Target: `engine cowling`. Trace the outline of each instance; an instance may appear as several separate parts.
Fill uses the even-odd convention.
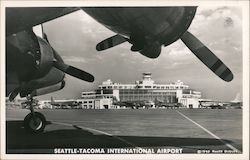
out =
[[[18,93],[23,97],[31,94],[34,96],[43,94],[62,89],[62,87],[53,85],[60,84],[64,80],[65,73],[85,81],[92,82],[94,81],[94,76],[82,70],[69,65],[65,64],[59,54],[52,48],[47,39],[45,34],[44,39],[36,36],[31,30],[26,30],[15,34],[13,34],[7,37],[6,46],[7,50],[7,54],[6,58],[7,62],[6,69],[7,76],[6,77],[6,85],[7,83],[6,95],[10,95],[10,99],[14,99]]]
[[[35,74],[35,77],[33,78],[38,78],[42,77],[48,73],[52,67],[53,65],[53,61],[55,60],[54,56],[53,49],[47,41],[39,37],[37,37],[38,42],[40,47],[40,53],[41,55],[40,60],[38,66],[39,68]]]
[[[7,71],[13,73],[15,72],[17,74],[19,81],[23,82],[27,82],[35,78],[40,78],[47,74],[52,67],[54,58],[53,49],[49,43],[45,40],[41,38],[36,36],[32,31],[25,30],[15,34],[13,34],[7,37],[7,67]]]
[[[37,96],[46,94],[57,91],[63,89],[65,85],[65,81],[63,79],[63,81],[56,84],[50,86],[37,89],[36,89],[31,92],[31,96]]]
[[[21,96],[25,96],[29,94],[34,90],[46,87],[47,86],[53,85],[57,83],[62,82],[65,74],[61,71],[57,69],[53,66],[54,61],[62,61],[62,58],[58,55],[56,55],[55,51],[47,41],[41,38],[36,36],[31,30],[25,30],[11,35],[7,37],[6,42],[6,86],[7,84],[6,95],[14,92],[13,96],[14,98],[18,92]]]

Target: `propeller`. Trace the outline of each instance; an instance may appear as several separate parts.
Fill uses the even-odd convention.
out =
[[[115,35],[102,41],[96,45],[96,49],[97,51],[101,51],[105,50],[109,48],[111,48],[115,46],[123,43],[129,40],[129,39],[126,38],[122,36],[117,34],[118,35]]]
[[[132,44],[131,51],[136,52],[138,51],[143,55],[150,58],[156,58],[160,55],[161,51],[161,45],[158,41],[150,43],[149,45],[145,43],[145,41],[144,37],[140,36],[140,35],[132,37],[129,39],[117,34],[102,41],[96,45],[96,50],[98,51],[102,51],[113,47],[123,43],[126,42],[128,42]]]
[[[229,68],[211,51],[199,40],[193,35],[189,32],[187,31],[182,35],[181,39],[184,43],[194,54],[197,57],[213,72],[218,76],[225,81],[229,82],[233,79],[233,75]]]
[[[62,62],[56,61],[55,61],[53,66],[62,71],[72,76],[85,81],[89,82],[93,82],[94,80],[94,76],[89,73],[88,73],[84,71],[74,67],[66,64]]]
[[[53,65],[53,66],[62,71],[65,73],[66,73],[76,78],[89,82],[93,82],[94,80],[94,76],[89,73],[88,73],[84,71],[69,65],[65,64],[62,59],[56,51],[52,48],[55,58]],[[42,23],[41,25],[42,29],[42,33],[43,39],[44,39],[50,44],[47,37],[46,33],[44,31]]]

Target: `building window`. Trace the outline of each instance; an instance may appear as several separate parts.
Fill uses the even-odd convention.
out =
[[[89,103],[93,103],[93,101],[89,101]]]
[[[113,90],[103,90],[103,94],[113,94]]]
[[[145,88],[151,88],[151,86],[145,86]]]

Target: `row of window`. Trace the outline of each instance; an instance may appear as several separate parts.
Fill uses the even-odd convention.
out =
[[[105,96],[101,95],[103,96],[97,96],[97,98],[113,98],[112,94],[111,96]]]
[[[83,92],[82,94],[83,96],[88,95],[93,96],[91,95],[95,95],[95,92],[91,93],[85,93]]]
[[[83,108],[93,108],[93,105],[82,105]]]
[[[147,99],[151,98],[156,99],[164,99],[162,100],[169,99],[174,99],[177,97],[175,96],[120,96],[120,99],[126,98],[135,99]]]
[[[100,89],[132,89],[136,88],[141,89],[145,88],[148,89],[186,89],[189,87],[183,86],[102,86],[104,87],[100,87]]]
[[[176,103],[178,101],[176,97],[171,96],[167,97],[137,97],[123,96],[124,97],[120,97],[120,101],[154,101],[152,102],[156,101],[160,101],[166,103]]]
[[[96,99],[107,98],[111,98],[114,96],[112,95],[97,95],[94,97],[80,97],[83,99]],[[81,100],[80,103],[82,103]],[[87,102],[86,101],[86,103],[87,103]]]
[[[199,92],[188,89],[189,90],[183,90],[183,94],[187,94],[200,95],[202,93]]]
[[[163,95],[176,95],[176,93],[174,92],[146,92],[142,93],[134,92],[120,92],[120,95],[132,95],[137,96],[135,95],[139,96],[152,95],[157,95],[155,96],[160,95],[158,96]]]
[[[77,103],[81,104],[92,103],[93,103],[93,101],[80,101]]]

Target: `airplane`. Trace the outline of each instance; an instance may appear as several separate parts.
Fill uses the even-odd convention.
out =
[[[49,105],[55,106],[61,108],[66,108],[66,109],[78,106],[79,105],[77,101],[72,99],[73,100],[54,100],[53,96],[52,98],[51,96],[51,101],[47,103],[51,104]]]
[[[137,109],[145,107],[147,109],[153,107],[154,103],[152,101],[144,100],[137,100],[135,101],[115,101],[114,100],[113,105],[124,106],[128,108]]]
[[[180,38],[194,54],[219,77],[228,82],[233,79],[233,75],[229,68],[192,34],[187,31],[194,17],[197,7],[177,6],[179,7],[81,7],[11,7],[6,8],[6,95],[12,101],[18,94],[22,97],[26,97],[29,105],[31,113],[26,116],[24,120],[24,126],[27,131],[34,133],[38,133],[43,131],[45,127],[45,117],[40,113],[33,110],[33,97],[53,92],[62,89],[65,85],[64,78],[66,73],[77,78],[90,82],[94,82],[94,76],[86,72],[69,65],[65,64],[60,56],[50,44],[47,35],[43,31],[43,37],[37,37],[31,28],[37,25],[41,25],[46,22],[81,9],[105,26],[118,34],[105,40],[97,44],[96,49],[100,51],[107,49],[125,42],[132,43],[131,51],[138,52],[149,58],[156,58],[160,55],[162,45],[166,46],[171,44]]]
[[[221,109],[229,108],[240,109],[242,108],[243,104],[242,100],[240,98],[240,93],[237,93],[234,99],[230,101],[223,101],[217,100],[205,99],[201,99],[199,100],[200,106],[204,108]]]
[[[161,101],[162,100],[155,99],[154,102],[156,107],[165,108],[183,108],[184,107],[183,104],[177,102],[173,103],[170,103],[165,100]]]
[[[199,100],[200,106],[200,107],[204,108],[219,109],[233,108],[234,109],[242,109],[243,103],[241,102],[229,102],[223,101],[207,100],[201,100],[200,102]]]
[[[80,9],[78,8],[46,7],[48,8],[39,7],[27,8],[18,7],[13,8],[6,8],[6,82],[6,96],[8,96],[10,101],[13,101],[18,94],[22,97],[27,97],[27,102],[25,103],[29,106],[30,112],[24,119],[24,127],[28,132],[35,133],[43,132],[46,124],[46,120],[43,114],[34,111],[34,106],[37,105],[33,97],[53,92],[62,89],[65,85],[64,76],[65,78],[65,73],[85,81],[90,82],[94,82],[94,76],[86,72],[72,66],[65,64],[63,60],[54,48],[50,44],[46,34],[44,31],[42,37],[37,36],[33,31],[32,28],[37,25],[41,25],[46,22],[72,12]]]
[[[132,43],[131,51],[138,52],[147,57],[152,58],[156,58],[160,55],[162,46],[167,46],[180,39],[181,39],[188,48],[192,51],[194,55],[204,63],[209,69],[226,82],[230,82],[233,78],[233,74],[227,66],[211,51],[197,38],[192,34],[188,30],[195,15],[197,7],[195,6],[180,6],[176,7],[171,7],[94,7],[82,8],[85,12],[109,29],[117,34],[102,41],[96,45],[96,51],[102,51],[108,49],[126,42]]]

